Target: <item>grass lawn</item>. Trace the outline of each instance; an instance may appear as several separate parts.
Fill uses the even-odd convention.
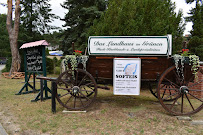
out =
[[[88,108],[86,113],[61,113],[65,109],[57,103],[56,114],[52,114],[51,109],[51,99],[44,101],[32,102],[30,101],[36,97],[37,93],[19,95],[15,95],[23,85],[23,80],[15,79],[6,79],[0,75],[0,121],[3,125],[9,134],[21,135],[46,134],[64,135],[67,134],[73,135],[77,134],[98,135],[133,135],[138,134],[161,135],[166,134],[170,135],[185,134],[203,135],[203,125],[192,125],[187,121],[180,121],[174,116],[172,116],[165,111],[159,103],[148,90],[141,90],[140,96],[117,96],[113,95],[112,87],[110,91],[109,91],[99,89],[97,99],[90,108]],[[195,115],[191,116],[193,120],[203,120],[203,110]],[[39,83],[37,83],[37,87],[39,88]]]

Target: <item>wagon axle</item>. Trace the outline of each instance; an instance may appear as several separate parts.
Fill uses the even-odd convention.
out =
[[[78,94],[80,90],[81,89],[77,86],[74,86],[72,89],[74,94]]]
[[[188,88],[187,86],[181,86],[179,90],[181,93],[187,94],[189,89]]]

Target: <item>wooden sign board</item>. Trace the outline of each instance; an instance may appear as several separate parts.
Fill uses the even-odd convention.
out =
[[[88,44],[88,51],[90,55],[121,55],[126,56],[133,55],[131,56],[138,55],[142,55],[147,56],[145,55],[154,56],[166,56],[171,55],[172,51],[172,36],[170,35],[166,35],[168,36],[93,36],[89,37]]]

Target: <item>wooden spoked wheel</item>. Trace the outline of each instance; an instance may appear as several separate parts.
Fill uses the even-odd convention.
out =
[[[91,104],[95,99],[97,95],[97,85],[95,80],[90,73],[82,69],[77,69],[73,71],[69,70],[64,72],[58,77],[57,82],[57,91],[56,98],[61,105],[69,110],[83,110],[90,106]]]
[[[165,88],[164,92],[162,93],[160,94],[163,94],[159,96],[162,97],[163,100],[164,101],[172,101],[176,99],[176,96],[172,96],[169,98],[163,98],[164,97],[166,93],[165,93],[167,90],[169,92],[168,95],[170,94],[171,96],[172,92],[171,88],[174,88],[173,84],[168,83],[164,82],[162,82],[162,87]],[[150,92],[154,95],[154,98],[155,96],[158,100],[157,92],[157,89],[153,89],[151,85],[149,87]],[[156,84],[158,83],[156,82],[155,82]]]
[[[157,95],[160,102],[164,109],[174,115],[190,115],[196,113],[202,109],[203,107],[203,95],[202,97],[203,90],[200,86],[203,82],[203,78],[201,77],[203,73],[203,71],[202,67],[198,67],[198,78],[195,78],[195,76],[191,71],[191,67],[189,66],[185,66],[183,72],[177,72],[176,68],[177,67],[173,66],[169,68],[161,75],[161,76],[158,83],[157,90]],[[172,101],[170,102],[165,102],[167,101]]]
[[[157,90],[152,87],[156,84],[158,83],[154,81],[155,82],[150,82],[148,83],[149,87],[149,89],[151,93],[154,97],[158,98],[157,95]]]

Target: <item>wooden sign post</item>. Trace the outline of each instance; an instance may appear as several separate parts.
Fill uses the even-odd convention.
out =
[[[35,87],[35,74],[37,74],[41,75],[41,74],[46,77],[46,61],[45,46],[49,45],[48,44],[47,41],[43,40],[40,40],[42,41],[38,41],[24,44],[20,47],[20,49],[24,49],[24,59],[25,77],[25,83],[18,93],[16,95],[32,93],[38,91]],[[51,98],[47,96],[49,91],[51,94],[51,90],[47,87],[47,82],[45,79],[41,84],[42,87],[40,91],[34,100],[31,101],[38,101],[40,97],[40,95],[43,95],[43,91],[45,91],[45,96],[44,98],[42,97],[40,98],[46,99]],[[33,76],[33,87],[29,82],[32,74]],[[29,91],[28,92],[28,88],[29,87],[33,90]],[[25,92],[22,91],[25,89]]]

